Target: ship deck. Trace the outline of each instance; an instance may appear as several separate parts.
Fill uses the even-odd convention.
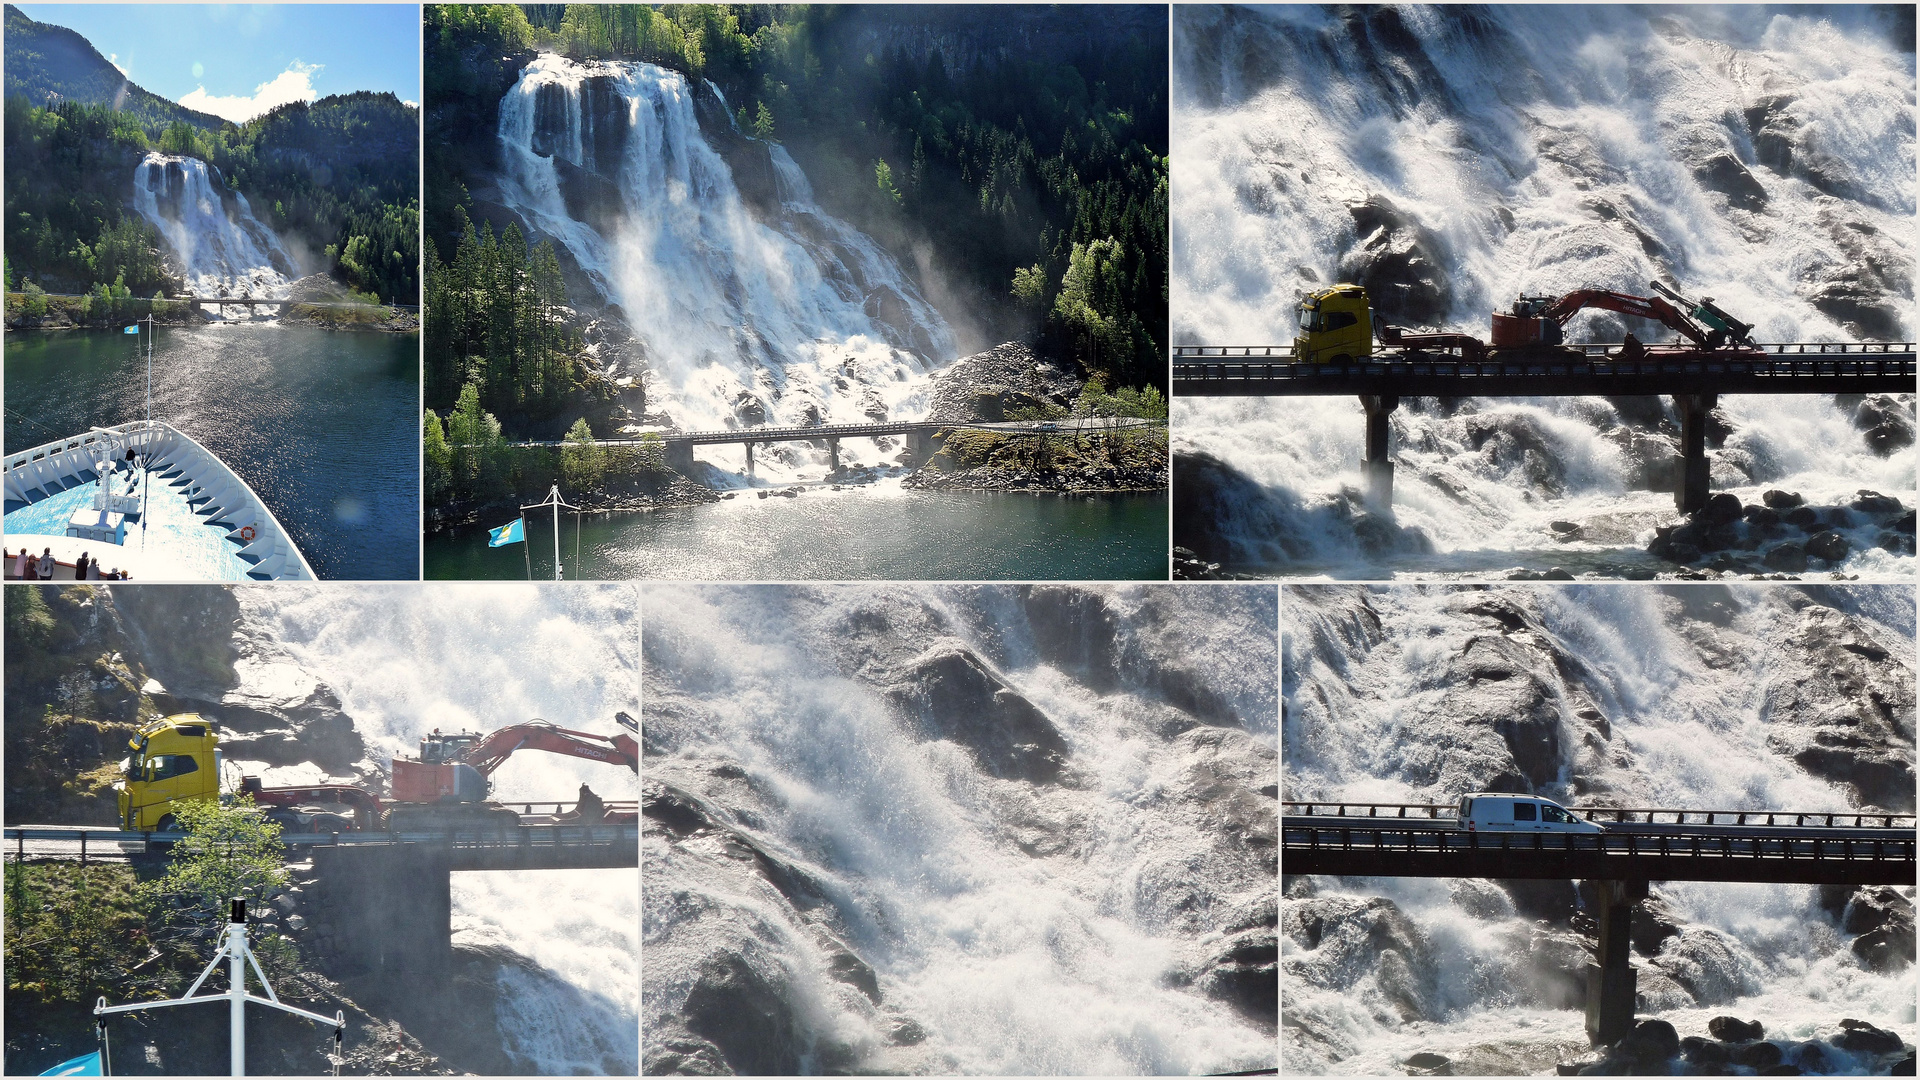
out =
[[[264,580],[269,576],[254,571],[255,558],[241,553],[242,542],[229,536],[233,525],[204,515],[205,496],[187,497],[190,481],[178,466],[155,470],[150,479],[150,489],[141,493],[144,512],[128,516],[123,544],[65,536],[69,519],[77,511],[89,509],[100,483],[92,468],[28,491],[26,500],[7,499],[4,505],[4,538],[9,556],[23,543],[37,558],[42,548],[51,548],[60,566],[55,577],[71,579],[73,563],[82,552],[101,562],[104,572],[122,569],[134,580],[192,580],[231,581]],[[6,576],[12,577],[12,560],[5,565]],[[123,472],[115,487],[126,484]]]

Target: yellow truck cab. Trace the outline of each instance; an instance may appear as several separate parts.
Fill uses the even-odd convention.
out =
[[[1349,284],[1339,284],[1327,289],[1310,294],[1301,301],[1298,322],[1300,333],[1294,340],[1294,361],[1309,363],[1345,363],[1370,357],[1375,349],[1368,297],[1363,287]]]
[[[165,831],[174,826],[171,803],[182,800],[217,800],[220,793],[220,765],[217,736],[210,721],[196,714],[182,714],[157,719],[141,727],[129,744],[133,754],[121,762],[122,780],[115,784],[122,828],[131,831]]]

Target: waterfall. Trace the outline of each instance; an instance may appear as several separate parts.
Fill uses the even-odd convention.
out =
[[[693,87],[678,73],[644,63],[581,63],[548,54],[529,64],[499,106],[503,199],[537,234],[554,240],[631,326],[660,380],[658,398],[684,429],[763,423],[856,422],[923,415],[927,403],[927,373],[953,359],[953,333],[894,259],[871,239],[819,209],[804,176],[783,148],[728,132],[733,164],[701,133]]]
[[[645,596],[647,832],[642,836],[645,1072],[1093,1075],[1192,1074],[1273,1066],[1272,982],[1273,855],[1277,645],[1274,589],[915,587],[647,588]],[[1220,956],[1245,956],[1244,997],[1226,990]]]
[[[638,713],[636,591],[629,587],[593,586],[556,590],[517,586],[238,590],[243,612],[241,682],[247,688],[303,687],[315,679],[334,689],[377,762],[417,752],[419,737],[432,729],[485,731],[535,718],[583,730],[612,735],[614,712]],[[531,1075],[634,1074],[637,1070],[635,1031],[638,992],[637,881],[633,870],[471,872],[453,875],[454,944],[506,947],[528,958],[539,970],[502,969],[498,1017],[505,1050]],[[573,799],[582,781],[608,801],[635,799],[637,782],[624,766],[525,751],[510,758],[492,777],[496,799]]]
[[[245,196],[227,187],[214,169],[198,159],[149,152],[135,169],[132,202],[137,212],[157,229],[193,296],[281,298],[296,272],[292,258],[272,230],[254,216]]]
[[[1531,790],[1569,805],[1818,811],[1870,806],[1912,812],[1914,598],[1910,588],[1857,586],[1844,590],[1617,585],[1478,589],[1304,586],[1286,589],[1283,620],[1283,785],[1286,799],[1452,804],[1470,790]],[[1542,1073],[1587,1051],[1582,1008],[1591,934],[1568,883],[1451,879],[1301,877],[1290,879],[1282,913],[1286,1071],[1384,1075],[1418,1051],[1450,1056],[1457,1074]],[[1714,1015],[1762,1021],[1771,1040],[1832,1039],[1842,1018],[1860,1018],[1914,1040],[1915,969],[1879,969],[1851,949],[1860,927],[1849,931],[1816,886],[1656,881],[1653,898],[1635,918],[1640,1016],[1667,1020],[1683,1035],[1702,1035]],[[1801,749],[1831,742],[1842,728],[1849,751],[1832,759]],[[1870,776],[1880,760],[1903,762],[1906,774],[1881,784]],[[1866,1067],[1827,1045],[1834,1075]]]
[[[1651,279],[1668,279],[1754,323],[1758,341],[1910,340],[1913,334],[1914,52],[1865,9],[1756,9],[1737,21],[1713,9],[1548,6],[1176,8],[1173,33],[1172,305],[1175,344],[1288,344],[1299,294],[1350,279],[1369,284],[1382,321],[1489,335],[1489,316],[1519,296],[1597,287],[1645,295]],[[1673,502],[1649,480],[1649,459],[1665,460],[1672,434],[1658,431],[1664,401],[1645,417],[1599,397],[1408,402],[1394,415],[1396,523],[1425,539],[1356,525],[1363,419],[1350,399],[1176,402],[1175,452],[1191,462],[1209,455],[1234,469],[1203,528],[1231,560],[1293,572],[1482,571],[1521,564],[1619,571]],[[1800,491],[1812,504],[1845,505],[1861,487],[1906,497],[1916,482],[1912,448],[1879,455],[1862,436],[1853,400],[1729,395],[1720,401],[1733,433],[1711,453],[1714,486],[1754,503],[1767,487]],[[1568,340],[1667,339],[1664,329],[1587,311],[1568,325]],[[1847,572],[1909,574],[1914,563],[1856,536]],[[1601,524],[1568,544],[1552,530],[1553,521]]]

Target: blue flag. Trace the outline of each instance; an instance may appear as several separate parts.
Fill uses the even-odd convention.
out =
[[[39,1075],[44,1076],[103,1076],[101,1065],[101,1054],[97,1051],[87,1055],[70,1060],[55,1066]]]
[[[123,333],[128,334],[136,334],[140,331],[136,323],[135,325],[129,326],[124,329]]]
[[[524,542],[524,519],[517,519],[512,523],[490,530],[489,547],[497,547],[509,544]]]

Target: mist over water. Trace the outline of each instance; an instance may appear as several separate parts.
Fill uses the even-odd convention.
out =
[[[1176,344],[1287,344],[1301,293],[1373,275],[1377,320],[1489,335],[1489,314],[1520,296],[1598,287],[1643,295],[1658,277],[1754,323],[1757,341],[1909,340],[1913,337],[1914,53],[1893,44],[1894,27],[1870,9],[1556,6],[1326,8],[1283,5],[1254,8],[1186,6],[1174,11],[1173,338]],[[1251,483],[1219,499],[1218,520],[1201,523],[1240,567],[1294,574],[1466,573],[1521,565],[1607,572],[1653,562],[1638,551],[1673,499],[1636,479],[1642,456],[1615,405],[1597,398],[1406,401],[1393,417],[1396,521],[1427,539],[1357,537],[1354,521],[1364,419],[1348,398],[1177,401],[1175,453],[1218,457]],[[1754,503],[1765,488],[1798,490],[1812,503],[1844,505],[1862,487],[1909,499],[1916,480],[1911,447],[1878,457],[1831,396],[1722,398],[1734,435],[1711,453],[1714,486]],[[1589,310],[1567,325],[1570,341],[1666,340],[1665,329]],[[1862,535],[1843,570],[1871,575],[1910,576],[1914,560],[1878,550]],[[1558,543],[1550,522],[1597,520],[1594,540]]]
[[[1193,964],[1272,913],[1273,863],[1239,829],[1273,828],[1273,802],[1256,790],[1273,778],[1275,608],[1271,589],[903,587],[647,588],[647,799],[696,809],[709,825],[692,833],[651,822],[643,839],[646,1066],[649,1072],[702,1072],[721,1059],[731,1071],[1117,1075],[1223,1071],[1271,1066],[1274,1032],[1199,989]],[[1019,779],[975,756],[1009,702],[1019,700],[1061,733],[1066,767],[1057,782]],[[917,686],[937,698],[973,664],[1004,686],[990,707],[957,718],[945,739],[918,729],[897,706]],[[1211,694],[1213,719],[1198,727],[1180,710]],[[1078,611],[1085,624],[1057,623],[1061,610]]]
[[[135,170],[132,203],[137,212],[157,229],[192,295],[203,297],[283,298],[295,272],[294,262],[275,233],[255,217],[245,196],[230,189],[200,159],[149,152]]]
[[[695,89],[678,73],[645,63],[582,63],[548,54],[530,63],[500,105],[504,201],[541,235],[566,249],[609,304],[616,306],[644,350],[652,376],[649,405],[688,431],[765,424],[849,423],[920,417],[928,406],[927,375],[955,358],[953,332],[892,257],[868,237],[818,208],[805,175],[782,147],[729,133],[735,153],[756,167],[754,195],[745,197],[732,167],[700,129]],[[760,474],[782,478],[819,465],[805,452],[767,455]],[[855,464],[879,460],[869,440],[852,440],[842,450]]]
[[[1453,804],[1467,790],[1532,790],[1570,805],[1845,811],[1899,795],[1857,790],[1858,772],[1809,769],[1797,749],[1826,742],[1825,724],[1846,725],[1868,749],[1905,763],[1904,802],[1881,807],[1912,811],[1914,598],[1911,589],[1618,585],[1481,589],[1304,587],[1288,590],[1283,633],[1283,790],[1287,799]],[[1421,1050],[1486,1064],[1502,1056],[1537,1074],[1587,1051],[1576,973],[1590,949],[1525,883],[1435,879],[1293,879],[1282,917],[1287,1068],[1297,1072],[1390,1073]],[[1638,1011],[1700,1036],[1714,1015],[1762,1021],[1771,1040],[1832,1039],[1842,1018],[1857,1018],[1915,1040],[1915,969],[1879,972],[1850,949],[1854,939],[1820,903],[1817,886],[1654,882],[1656,914],[1677,924],[1680,933],[1632,955],[1642,1000]],[[1836,1072],[1863,1071],[1873,1061],[1837,1052]],[[1878,729],[1854,709],[1879,709],[1890,719]],[[1406,923],[1365,903],[1389,899]],[[1316,938],[1302,929],[1318,916],[1330,926]]]
[[[240,590],[244,621],[265,631],[238,664],[245,684],[268,685],[306,673],[334,689],[377,762],[418,751],[418,739],[432,729],[485,731],[539,717],[564,727],[613,735],[615,711],[638,713],[638,595],[626,586],[431,585]],[[637,877],[633,870],[467,872],[453,875],[455,945],[502,945],[532,961],[529,969],[504,969],[498,1020],[506,1050],[532,1074],[634,1073],[638,1066],[635,1030],[638,995]],[[536,752],[516,754],[493,774],[495,798],[573,800],[582,781],[608,801],[637,799],[637,780],[625,767]]]

